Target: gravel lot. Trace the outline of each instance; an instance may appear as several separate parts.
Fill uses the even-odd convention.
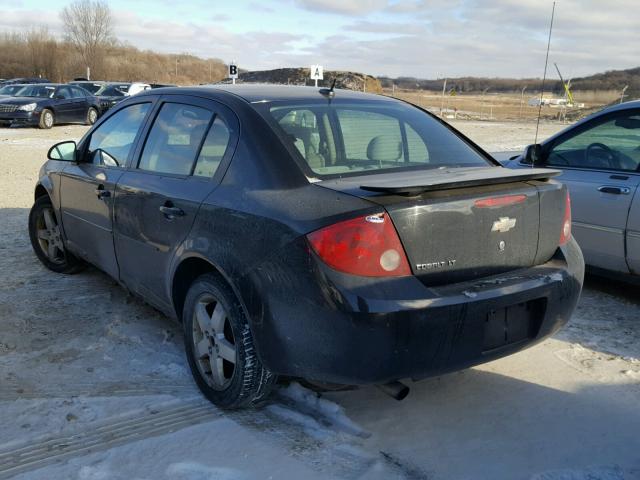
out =
[[[92,268],[76,276],[61,276],[45,270],[33,256],[27,234],[27,219],[38,171],[52,142],[81,137],[87,127],[63,126],[47,131],[32,129],[0,129],[0,420],[0,479],[227,479],[278,478],[619,480],[640,479],[640,301],[637,288],[592,278],[588,279],[576,316],[559,335],[525,352],[465,371],[413,384],[410,396],[399,404],[373,388],[317,396],[296,384],[281,388],[262,409],[228,414],[203,401],[192,382],[182,348],[180,329],[147,305],[129,295],[106,276]],[[456,121],[454,125],[489,151],[520,149],[533,141],[535,125]],[[543,124],[539,138],[545,138],[563,126]]]

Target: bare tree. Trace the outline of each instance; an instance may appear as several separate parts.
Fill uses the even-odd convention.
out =
[[[104,0],[76,0],[64,7],[61,13],[61,18],[63,22],[68,40],[77,48],[85,65],[93,70],[98,66],[102,65],[105,47],[112,41],[112,28],[113,20],[110,8]]]
[[[28,53],[28,57],[30,70],[30,75],[45,77],[54,80],[60,77],[60,71],[58,49],[58,44],[49,32],[49,30],[45,27],[31,29],[24,34],[24,39]]]

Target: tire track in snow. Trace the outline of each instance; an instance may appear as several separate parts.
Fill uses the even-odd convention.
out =
[[[86,425],[85,432],[48,437],[22,444],[6,450],[0,450],[0,480],[8,479],[19,473],[36,469],[73,457],[105,450],[128,443],[173,432],[193,425],[210,421],[222,415],[209,402],[199,401],[176,406],[153,410],[127,418],[119,418],[114,421],[100,422]]]
[[[64,384],[64,388],[46,385],[35,387],[17,383],[0,386],[0,401],[12,401],[22,399],[64,398],[84,396],[93,397],[167,395],[197,394],[198,390],[194,384],[188,383],[181,384],[162,381],[155,382],[151,381],[144,381],[135,383],[125,382],[101,383],[84,383]]]

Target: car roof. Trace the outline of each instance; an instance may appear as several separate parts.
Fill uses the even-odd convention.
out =
[[[640,100],[634,100],[628,101],[610,106],[598,112],[598,114],[605,113],[622,110],[631,109],[636,109],[640,108]]]
[[[191,87],[178,87],[158,89],[144,92],[141,94],[150,95],[165,93],[174,93],[184,95],[193,95],[216,98],[223,94],[230,94],[241,98],[250,103],[280,101],[284,100],[309,101],[319,100],[328,98],[320,94],[321,88],[301,86],[262,84],[216,84]],[[392,101],[395,99],[384,96],[341,89],[335,89],[335,95],[332,99],[363,100]]]

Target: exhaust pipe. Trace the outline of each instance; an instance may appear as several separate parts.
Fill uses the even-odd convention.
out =
[[[409,387],[398,381],[394,381],[384,384],[379,384],[375,386],[386,394],[398,401],[400,401],[407,397],[410,391]]]

